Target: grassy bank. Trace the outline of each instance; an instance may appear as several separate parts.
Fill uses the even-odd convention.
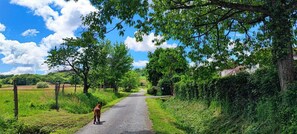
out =
[[[73,133],[88,123],[92,120],[92,110],[96,103],[99,101],[103,102],[104,106],[103,108],[103,112],[122,99],[129,94],[125,93],[114,94],[111,89],[104,90],[94,90],[90,89],[88,95],[83,94],[80,87],[75,94],[73,87],[67,87],[64,94],[60,93],[59,98],[59,106],[60,108],[58,112],[53,108],[55,108],[54,93],[53,89],[33,89],[19,90],[19,122],[14,121],[13,116],[13,92],[8,90],[0,90],[0,129],[0,133]]]
[[[227,107],[216,101],[211,101],[210,105],[205,101],[198,100],[192,101],[188,101],[177,99],[172,98],[165,101],[162,101],[158,99],[149,99],[147,100],[150,112],[150,117],[154,124],[153,129],[158,133],[174,133],[178,129],[187,133],[215,134],[222,133],[243,133],[247,134],[262,133],[296,133],[296,112],[296,107],[284,108],[283,104],[275,105],[277,101],[272,98],[260,101],[252,107],[248,105],[246,110],[238,110],[238,112],[227,113],[226,110]]]
[[[162,105],[162,101],[160,99],[156,99],[148,98],[146,101],[148,106],[149,112],[149,116],[153,124],[153,129],[156,133],[157,134],[183,134],[184,132],[176,126],[177,121],[173,116],[172,114],[167,111],[164,110],[161,105]]]
[[[233,130],[238,130],[240,126],[244,126],[245,121],[239,117],[224,116],[221,111],[222,111],[221,106],[214,102],[211,103],[209,108],[206,103],[202,101],[184,101],[177,99],[171,99],[173,98],[163,101],[160,99],[147,99],[148,104],[150,113],[150,118],[153,123],[153,128],[157,133],[165,134],[178,133],[215,133],[213,134],[222,133],[243,133]]]

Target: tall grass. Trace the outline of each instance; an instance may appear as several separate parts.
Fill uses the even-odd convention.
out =
[[[149,116],[152,121],[153,125],[152,127],[156,134],[184,134],[185,132],[177,127],[176,124],[177,121],[176,120],[171,113],[162,109],[161,104],[161,100],[159,99],[153,99],[149,98],[145,100],[147,101],[149,112]]]
[[[188,133],[203,133],[211,134],[226,133],[244,133],[248,134],[259,133],[297,133],[297,110],[296,106],[290,105],[287,106],[287,102],[282,102],[282,97],[271,97],[260,101],[254,105],[246,106],[247,108],[244,110],[239,110],[236,112],[229,113],[225,110],[228,105],[224,105],[224,104],[217,101],[212,101],[208,104],[210,102],[203,100],[181,100],[176,98],[172,98],[166,101],[154,101],[163,108],[163,110],[173,116],[176,121],[176,127]],[[158,114],[159,118],[167,117],[166,116]],[[154,114],[158,112],[153,110],[149,112]],[[297,100],[295,95],[294,97],[296,101]],[[160,126],[164,125],[159,123]]]

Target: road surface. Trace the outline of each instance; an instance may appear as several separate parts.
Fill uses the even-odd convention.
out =
[[[133,93],[129,96],[124,99],[120,102],[115,105],[107,111],[101,114],[101,123],[97,125],[94,125],[92,120],[88,125],[87,125],[77,132],[77,134],[153,134],[153,131],[151,129],[151,122],[148,117],[148,112],[145,100],[145,95],[144,97],[145,92],[146,91],[142,90],[141,91],[137,93]]]

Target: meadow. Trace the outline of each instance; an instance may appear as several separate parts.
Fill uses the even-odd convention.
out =
[[[65,85],[64,95],[60,88],[59,99],[59,112],[55,108],[55,96],[53,86],[43,89],[38,89],[34,86],[21,86],[18,88],[19,108],[19,121],[14,120],[14,109],[13,92],[11,86],[5,86],[2,88],[0,88],[0,134],[3,133],[74,133],[92,120],[92,110],[98,101],[103,102],[103,112],[119,101],[123,98],[129,94],[127,93],[121,92],[117,94],[113,93],[112,89],[101,90],[95,89],[89,89],[89,93],[87,95],[82,93],[82,88],[78,87],[76,92],[74,92],[74,86]]]

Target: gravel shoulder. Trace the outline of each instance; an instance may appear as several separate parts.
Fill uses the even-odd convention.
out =
[[[77,132],[76,134],[153,134],[151,121],[149,119],[147,106],[145,100],[146,96],[144,96],[145,92],[146,91],[142,90],[141,91],[137,93],[133,93],[129,96],[124,99],[120,102],[115,105],[107,111],[101,114],[101,123],[97,125],[94,125],[92,121],[84,127]]]

